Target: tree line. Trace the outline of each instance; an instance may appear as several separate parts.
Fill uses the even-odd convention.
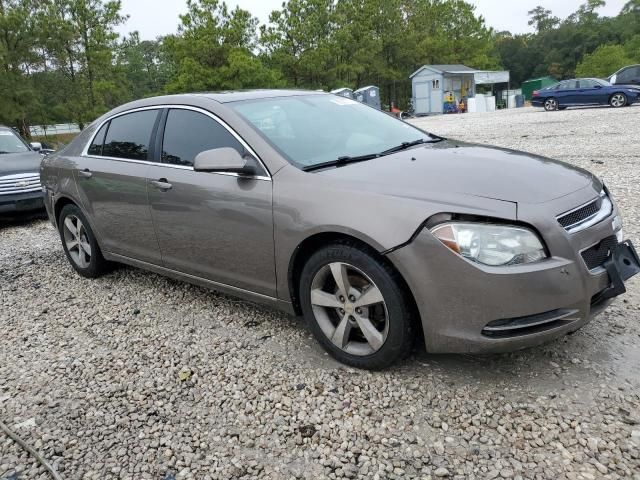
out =
[[[28,125],[70,122],[83,126],[107,110],[127,101],[156,94],[252,88],[292,88],[329,89],[345,86],[355,88],[374,83],[380,87],[384,104],[394,102],[404,109],[411,95],[409,75],[423,64],[461,63],[480,69],[510,69],[514,86],[532,76],[553,75],[559,79],[579,74],[605,76],[626,63],[640,62],[640,0],[630,0],[617,17],[607,18],[597,15],[603,0],[589,0],[573,14],[562,21],[540,6],[528,13],[536,33],[515,35],[492,30],[471,4],[463,0],[289,0],[272,13],[264,26],[249,12],[238,7],[231,9],[221,0],[187,0],[187,12],[178,19],[178,33],[144,41],[136,31],[122,39],[115,30],[126,21],[119,0],[0,0],[0,123],[15,126],[28,136]]]

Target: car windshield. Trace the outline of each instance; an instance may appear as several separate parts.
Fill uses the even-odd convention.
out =
[[[353,158],[380,153],[411,142],[428,142],[437,139],[428,134],[387,114],[347,98],[328,95],[306,95],[235,102],[227,104],[245,119],[268,141],[293,164],[301,168],[306,168],[349,157]]]
[[[0,130],[0,154],[22,153],[27,152],[31,149],[24,143],[20,137],[11,130]]]
[[[604,86],[611,86],[611,83],[607,81],[602,79],[598,79],[594,78],[595,79],[590,79],[592,80],[596,83],[601,85]]]

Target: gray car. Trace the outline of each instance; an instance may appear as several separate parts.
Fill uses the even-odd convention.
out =
[[[170,96],[145,99],[119,107],[94,122],[67,147],[43,160],[41,173],[49,217],[60,233],[64,250],[73,268],[84,277],[95,277],[106,271],[111,261],[124,263],[266,304],[303,317],[325,350],[348,365],[373,369],[384,368],[410,352],[415,338],[422,337],[429,352],[502,352],[537,345],[580,328],[625,290],[624,281],[640,270],[632,243],[623,240],[622,223],[616,205],[602,182],[588,172],[557,161],[520,152],[457,142],[437,137],[352,100],[328,94],[299,91],[252,91]]]
[[[40,183],[40,176],[39,169],[42,156],[28,144],[12,129],[0,125],[0,214],[14,214],[43,208],[43,195]]]

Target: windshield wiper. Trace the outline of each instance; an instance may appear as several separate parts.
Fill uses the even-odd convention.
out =
[[[414,141],[408,142],[403,142],[400,144],[384,151],[379,154],[381,156],[388,155],[400,151],[408,149],[408,148],[422,144],[431,143],[436,143],[445,140],[441,137],[434,136],[433,140],[418,139]]]
[[[381,154],[375,153],[373,154],[369,154],[357,156],[344,156],[340,157],[336,160],[310,165],[303,167],[302,170],[307,172],[326,168],[331,167],[338,167],[352,163],[355,163],[369,160],[377,158],[381,156]]]
[[[358,156],[344,156],[340,157],[336,160],[306,166],[301,169],[304,171],[311,171],[318,170],[330,167],[338,167],[352,163],[370,160],[388,155],[417,145],[429,143],[436,143],[445,139],[431,134],[434,138],[431,140],[420,139],[409,142],[404,142],[399,145],[378,153],[367,154]]]

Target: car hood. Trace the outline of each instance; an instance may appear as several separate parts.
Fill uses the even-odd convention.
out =
[[[30,151],[30,152],[7,154],[0,154],[0,176],[22,173],[39,173],[39,169],[42,158],[42,156],[38,153]]]
[[[599,181],[586,171],[562,162],[523,152],[446,140],[430,144],[373,160],[317,172],[324,176],[333,177],[336,182],[358,185],[362,188],[393,195],[414,197],[422,195],[426,198],[433,199],[435,193],[455,193],[518,203],[543,203],[562,197]]]

